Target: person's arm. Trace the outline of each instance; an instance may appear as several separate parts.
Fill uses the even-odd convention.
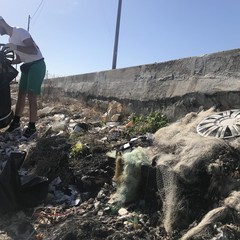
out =
[[[14,43],[9,43],[5,45],[5,47],[11,49],[9,50],[17,51],[31,55],[36,55],[38,52],[37,47],[35,43],[31,37],[26,39],[23,42],[24,46],[18,45],[12,44]]]
[[[36,55],[38,52],[37,47],[35,43],[32,38],[27,38],[29,39],[25,39],[24,42],[23,40],[24,46],[17,45],[17,46],[16,50],[24,53],[32,55]]]

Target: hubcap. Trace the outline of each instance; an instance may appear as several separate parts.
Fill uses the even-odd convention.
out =
[[[197,132],[201,135],[205,137],[210,136],[220,138],[228,138],[240,136],[240,109],[235,109],[237,110],[229,110],[221,112],[211,115],[204,119],[198,124],[197,128]]]

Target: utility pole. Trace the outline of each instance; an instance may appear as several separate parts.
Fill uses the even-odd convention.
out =
[[[28,19],[28,25],[27,29],[29,32],[30,26],[30,20],[31,18],[29,14]]]
[[[118,5],[118,9],[117,18],[116,25],[115,38],[114,47],[113,56],[112,69],[116,69],[117,56],[118,46],[119,33],[120,23],[121,12],[122,0],[119,0]]]

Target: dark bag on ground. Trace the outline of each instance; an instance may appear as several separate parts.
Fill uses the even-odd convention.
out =
[[[47,178],[42,176],[22,176],[21,179],[20,195],[19,202],[21,206],[22,207],[26,208],[30,207],[34,207],[42,203],[43,201],[46,197],[48,193],[48,190],[49,182]]]
[[[34,207],[42,203],[46,197],[48,192],[48,179],[44,177],[34,176],[24,176],[20,177],[18,172],[22,165],[26,156],[26,152],[13,152],[10,156],[5,165],[0,175],[0,214],[6,213],[12,211],[18,210],[30,207]]]

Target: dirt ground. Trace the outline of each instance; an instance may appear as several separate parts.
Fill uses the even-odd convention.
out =
[[[68,188],[71,184],[77,187],[79,194],[80,204],[71,206],[65,202],[57,203],[51,200],[51,196],[48,195],[43,204],[35,208],[22,209],[18,211],[8,213],[1,217],[0,225],[1,229],[0,239],[102,239],[108,237],[108,239],[122,239],[125,233],[129,239],[129,233],[124,231],[125,227],[123,223],[123,219],[133,218],[132,212],[137,211],[143,212],[145,218],[150,219],[150,213],[156,212],[157,208],[157,202],[155,198],[146,203],[148,207],[141,210],[137,203],[132,203],[129,207],[130,213],[120,219],[117,213],[118,209],[108,203],[112,193],[116,190],[116,186],[113,184],[112,179],[114,175],[115,159],[111,157],[107,157],[106,153],[114,149],[119,149],[132,138],[124,129],[118,130],[113,126],[105,127],[102,123],[101,117],[104,113],[74,100],[67,100],[69,103],[49,102],[42,102],[40,107],[40,117],[38,123],[38,138],[28,142],[19,142],[19,132],[10,138],[6,136],[3,129],[1,135],[6,142],[5,149],[27,151],[27,156],[23,164],[23,169],[27,169],[29,175],[39,176],[43,176],[48,178],[50,182],[57,178],[61,179],[61,183],[57,187],[65,194],[70,193]],[[71,154],[71,149],[79,140],[85,145],[84,151],[75,154]],[[71,132],[72,128],[69,119],[73,122],[72,126],[82,126],[78,133]],[[148,141],[138,141],[134,146],[146,146],[150,144]],[[27,108],[21,121],[23,126],[27,124]],[[155,213],[152,220],[156,225],[157,218]],[[147,233],[144,232],[140,234],[144,237]],[[69,118],[65,124],[64,118]],[[135,239],[134,228],[132,234]],[[137,232],[142,232],[139,228]],[[131,229],[131,225],[127,227]]]
[[[112,196],[116,189],[116,185],[112,180],[115,170],[115,159],[107,154],[114,150],[120,150],[134,138],[136,140],[130,144],[130,148],[151,146],[152,141],[145,136],[131,135],[126,127],[128,116],[124,116],[118,126],[107,126],[102,123],[102,117],[107,110],[100,110],[76,100],[64,99],[57,101],[42,99],[39,108],[38,137],[28,142],[20,142],[17,134],[11,138],[6,138],[4,130],[0,131],[4,141],[3,149],[18,150],[26,151],[28,153],[22,167],[31,175],[48,177],[49,184],[58,180],[58,184],[48,194],[43,203],[35,207],[18,210],[4,214],[0,219],[0,239],[28,240],[80,240],[117,239],[168,240],[179,240],[187,229],[176,229],[171,234],[167,234],[162,223],[163,215],[161,210],[162,203],[157,190],[156,175],[154,165],[142,169],[142,182],[136,200],[121,206],[111,203]],[[232,220],[224,223],[219,222],[209,230],[209,238],[197,236],[193,239],[240,239],[239,223]],[[22,120],[22,126],[27,125],[27,109]],[[69,186],[76,187],[73,195]],[[224,233],[225,238],[220,236],[219,228]],[[192,225],[196,224],[199,219],[195,220]],[[6,157],[3,150],[2,157]]]

